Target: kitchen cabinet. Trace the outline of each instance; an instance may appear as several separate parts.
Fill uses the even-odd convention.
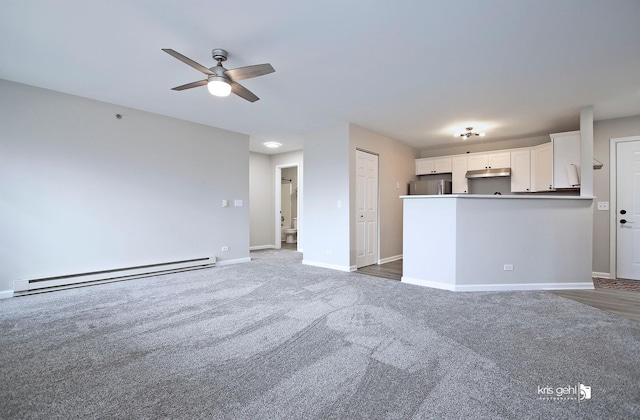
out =
[[[416,171],[416,175],[424,175],[444,173],[452,173],[452,158],[450,157],[425,158],[421,159],[415,159]]]
[[[512,151],[510,155],[511,159],[511,192],[531,192],[531,168],[530,159],[531,153],[529,148],[518,150]]]
[[[553,154],[552,145],[550,142],[531,148],[531,191],[553,191]]]
[[[580,131],[574,131],[570,132],[551,134],[552,153],[553,165],[553,186],[555,189],[566,188],[579,188],[578,172],[579,173],[581,155],[580,150]],[[570,179],[568,174],[568,170],[572,170],[575,177]],[[575,165],[578,170],[572,168],[568,169],[566,168],[571,165]]]
[[[468,155],[468,170],[477,170],[493,168],[511,168],[511,156],[510,152],[496,152],[498,153],[474,154]]]
[[[468,193],[468,182],[466,177],[467,167],[467,155],[461,155],[452,157],[452,194],[464,194]]]

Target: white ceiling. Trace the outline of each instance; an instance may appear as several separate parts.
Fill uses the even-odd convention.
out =
[[[438,0],[356,0],[290,1],[132,0],[90,1],[82,0],[1,0],[0,9],[0,78],[144,110],[248,134],[254,151],[273,153],[261,146],[264,141],[279,141],[285,146],[275,152],[301,149],[304,132],[350,122],[422,149],[462,142],[452,137],[451,128],[472,125],[488,132],[483,142],[535,136],[578,128],[580,107],[593,104],[596,120],[640,114],[640,0]],[[269,62],[277,72],[241,82],[262,99],[252,104],[234,95],[227,98],[213,97],[202,87],[176,93],[172,87],[204,78],[202,74],[165,53],[160,49],[171,48],[210,68],[215,64],[210,50],[224,47],[229,53],[226,69]]]

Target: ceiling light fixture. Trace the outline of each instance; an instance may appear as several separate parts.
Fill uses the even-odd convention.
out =
[[[282,146],[280,143],[276,142],[267,142],[263,143],[263,145],[269,148],[278,148]]]
[[[228,96],[231,92],[231,86],[229,82],[223,77],[219,76],[209,76],[207,86],[209,91],[212,95],[220,97],[224,97]]]
[[[464,141],[473,136],[478,136],[482,137],[485,136],[485,132],[475,132],[473,131],[473,127],[466,127],[466,132],[459,132],[454,134],[454,137],[462,137]]]

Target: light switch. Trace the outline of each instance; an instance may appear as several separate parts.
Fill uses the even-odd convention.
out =
[[[597,202],[597,210],[602,211],[608,211],[609,209],[609,202]]]
[[[242,207],[243,205],[243,200],[235,200],[234,202],[234,206],[238,207]]]
[[[222,207],[228,207],[229,205],[229,204],[228,200],[224,199],[222,201]]]

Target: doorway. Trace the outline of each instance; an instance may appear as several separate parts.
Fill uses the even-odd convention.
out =
[[[356,267],[358,268],[376,264],[378,259],[378,170],[378,155],[361,150],[356,150],[356,210],[355,214],[356,238]]]
[[[300,222],[300,198],[299,193],[300,181],[299,183],[300,176],[297,163],[288,165],[280,165],[276,167],[275,213],[275,248],[280,249],[285,248],[299,251]]]
[[[616,278],[632,280],[640,280],[640,204],[640,152],[640,136],[611,139],[611,199],[612,203],[611,214],[611,242],[612,246],[611,259],[611,274]]]

